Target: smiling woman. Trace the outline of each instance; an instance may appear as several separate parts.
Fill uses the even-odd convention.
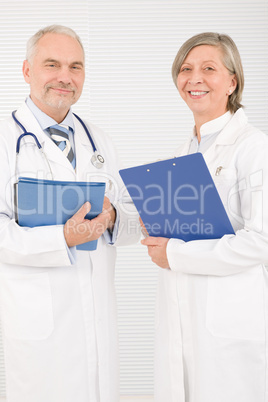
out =
[[[191,56],[192,50],[196,51],[200,50],[200,56],[203,55],[203,68],[207,71],[212,71],[221,72],[218,70],[227,70],[231,76],[235,78],[236,81],[234,89],[230,88],[228,92],[227,111],[236,112],[241,106],[242,93],[244,88],[244,77],[241,59],[235,43],[228,35],[219,35],[215,33],[207,32],[200,35],[195,35],[184,43],[177,54],[172,67],[172,76],[174,82],[178,89],[177,82],[184,63],[187,63],[187,59]],[[205,56],[204,51],[209,51]],[[198,59],[194,60],[197,64]],[[186,64],[186,71],[188,67]],[[198,48],[201,46],[201,50]],[[208,65],[205,65],[207,61]]]
[[[183,147],[175,152],[177,157],[202,152],[235,232],[218,239],[197,240],[185,242],[178,236],[170,239],[161,237],[148,237],[141,242],[148,246],[148,252],[153,262],[162,268],[159,278],[158,323],[156,334],[155,402],[171,401],[178,402],[213,402],[221,400],[231,402],[268,402],[267,344],[268,324],[268,275],[265,264],[268,260],[268,210],[262,206],[268,204],[268,168],[267,164],[268,144],[267,136],[249,124],[240,104],[244,82],[242,66],[237,48],[230,37],[213,33],[204,33],[192,37],[180,48],[173,65],[173,79],[181,96],[193,114],[195,122],[193,133]]]
[[[224,64],[224,54],[221,47],[208,45],[199,45],[190,50],[183,62],[178,72],[176,83],[177,87],[182,98],[193,113],[195,121],[198,140],[200,143],[200,129],[201,125],[222,115],[228,110],[228,103],[229,97],[235,90],[237,86],[237,79],[235,74],[230,72]]]
[[[177,78],[177,86],[181,96],[193,113],[196,125],[197,132],[200,142],[200,129],[201,125],[224,114],[227,110],[228,97],[236,89],[236,78],[234,74],[230,74],[222,61],[223,56],[222,52],[219,48],[206,45],[202,45],[194,48],[190,51],[183,64]]]

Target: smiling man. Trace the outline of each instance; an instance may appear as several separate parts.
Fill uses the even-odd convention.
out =
[[[64,119],[72,104],[76,103],[81,95],[85,78],[84,51],[78,40],[64,34],[57,34],[56,39],[54,33],[48,33],[39,39],[38,46],[33,53],[29,47],[28,59],[24,61],[23,70],[25,81],[30,84],[31,92],[30,96],[35,105],[59,123]]]
[[[114,282],[114,270],[116,254],[115,246],[137,242],[140,236],[137,215],[131,211],[131,205],[119,201],[122,185],[118,172],[118,159],[110,139],[100,130],[88,122],[81,122],[72,112],[71,107],[81,95],[85,78],[85,64],[84,49],[78,36],[71,29],[60,26],[51,26],[37,32],[28,42],[27,57],[23,64],[23,72],[26,83],[30,85],[30,95],[15,113],[16,122],[12,117],[0,123],[0,232],[0,280],[1,320],[3,332],[6,375],[7,402],[119,402],[118,347]],[[84,217],[91,208],[87,202],[65,225],[45,226],[32,228],[20,227],[15,220],[13,185],[18,176],[51,179],[51,172],[55,180],[72,181],[97,181],[109,183],[102,213],[95,219],[89,220]],[[16,145],[24,127],[28,133],[34,133],[47,159],[44,158],[31,135],[22,137],[18,161],[16,155]],[[105,161],[102,167],[93,163],[94,149],[82,123],[86,126],[98,151]],[[75,247],[98,238],[98,245],[95,251],[79,250]],[[54,141],[55,129],[57,137],[63,140]]]

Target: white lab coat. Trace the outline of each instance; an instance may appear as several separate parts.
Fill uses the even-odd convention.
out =
[[[204,153],[204,157],[237,235],[227,235],[218,240],[204,240],[182,243],[176,239],[170,239],[167,248],[167,254],[171,270],[159,270],[159,290],[157,304],[156,329],[155,398],[155,402],[268,402],[268,277],[265,265],[268,261],[268,139],[263,133],[249,125],[243,110],[239,109],[217,137],[213,145]],[[176,155],[188,154],[190,139]],[[219,176],[215,175],[217,167],[222,167]]]
[[[114,278],[116,251],[115,247],[107,244],[102,236],[98,242],[97,251],[77,251],[75,263],[71,264],[63,236],[63,226],[41,227],[31,229],[19,227],[14,220],[13,197],[13,184],[15,180],[15,152],[17,139],[21,132],[11,117],[0,124],[0,261],[0,300],[5,359],[7,402],[118,402],[118,348]],[[82,126],[75,118],[75,140],[77,167],[76,174],[63,154],[44,133],[27,106],[23,104],[16,114],[17,118],[27,129],[35,134],[42,145],[51,165],[55,180],[101,181],[107,177],[114,182],[108,197],[116,204],[120,218],[119,233],[115,245],[123,245],[138,241],[139,235],[135,230],[138,216],[132,215],[128,222],[128,212],[116,201],[120,196],[118,188],[123,185],[118,174],[118,161],[110,139],[94,126],[87,124],[98,148],[107,163],[101,171],[91,165],[92,147]],[[22,140],[18,165],[18,176],[51,178],[46,161],[41,155],[32,138],[28,136]]]

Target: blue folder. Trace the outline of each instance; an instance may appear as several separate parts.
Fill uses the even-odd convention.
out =
[[[210,174],[202,154],[197,153],[189,155],[125,169],[120,170],[120,174],[150,236],[160,237],[177,238],[187,241],[201,239],[221,238],[224,234],[235,234],[212,178]]]
[[[20,226],[32,227],[50,225],[65,224],[69,218],[71,218],[87,200],[91,203],[91,211],[86,215],[86,219],[93,219],[102,212],[105,189],[105,183],[93,182],[78,182],[64,181],[42,180],[32,178],[20,177],[17,184],[17,219]],[[95,250],[97,247],[97,239],[77,246],[78,250]]]

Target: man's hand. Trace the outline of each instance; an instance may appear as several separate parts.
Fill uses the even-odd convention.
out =
[[[148,237],[140,242],[142,243],[142,244],[147,246],[148,248],[148,253],[154,263],[158,265],[159,267],[164,268],[169,268],[169,265],[166,252],[167,244],[169,240],[168,238],[158,237]]]
[[[115,222],[116,214],[115,210],[107,197],[105,197],[103,207],[102,213],[95,218],[90,220],[85,219],[85,215],[90,211],[91,207],[90,203],[87,202],[68,220],[64,226],[64,234],[66,242],[69,247],[75,246],[89,241],[98,239],[105,231],[107,229],[112,230]]]

